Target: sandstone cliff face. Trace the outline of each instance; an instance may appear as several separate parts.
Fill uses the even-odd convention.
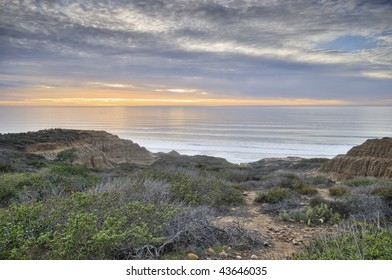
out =
[[[367,176],[387,178],[392,178],[392,139],[388,138],[382,139],[370,139],[361,145],[354,147],[345,155],[340,155],[329,161],[325,165],[321,167],[320,172],[335,173],[338,179],[349,179],[358,176]]]
[[[144,165],[150,165],[157,159],[154,155],[146,149],[129,140],[125,140],[104,131],[81,131],[79,138],[49,143],[48,142],[31,144],[26,147],[25,152],[43,155],[46,159],[54,160],[59,152],[69,149],[75,149],[76,158],[75,162],[91,167],[98,168],[109,168],[113,167],[113,164],[126,163],[132,163]],[[72,131],[73,133],[77,133],[79,131]]]

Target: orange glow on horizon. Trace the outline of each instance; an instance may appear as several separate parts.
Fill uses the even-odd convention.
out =
[[[15,96],[19,96],[19,99],[5,100],[0,100],[0,106],[333,106],[356,105],[356,104],[340,100],[331,99],[331,100],[295,98],[225,98],[224,96],[206,92],[202,90],[192,89],[170,88],[166,90],[157,89],[135,88],[132,89],[132,85],[108,84],[117,90],[112,90],[105,88],[52,88],[50,87],[20,90],[15,92]]]
[[[352,105],[354,104],[339,100],[328,100],[306,99],[234,99],[198,99],[150,98],[135,98],[133,99],[121,98],[41,98],[39,99],[8,100],[0,100],[0,106],[337,106]]]

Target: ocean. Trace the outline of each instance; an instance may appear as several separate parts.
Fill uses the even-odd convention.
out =
[[[352,147],[360,144],[370,138],[392,137],[392,107],[0,107],[0,133],[23,132],[51,128],[59,128],[103,130],[133,141],[153,152],[167,152],[175,150],[182,154],[191,155],[199,154],[222,157],[233,163],[252,162],[263,158],[292,156],[308,158],[320,157],[329,158],[345,153]]]

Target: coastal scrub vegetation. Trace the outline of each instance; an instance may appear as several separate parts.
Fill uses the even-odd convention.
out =
[[[260,210],[265,213],[276,216],[281,220],[288,223],[296,223],[313,227],[334,225],[328,233],[321,235],[302,248],[301,253],[293,254],[292,259],[392,259],[392,252],[391,248],[392,240],[392,180],[367,177],[356,178],[338,183],[332,181],[326,177],[319,176],[314,177],[292,173],[278,173],[269,174],[251,188],[258,190],[259,194],[255,201],[261,204]]]
[[[350,221],[349,223],[345,223],[340,225],[337,232],[326,234],[318,238],[305,247],[303,251],[300,253],[293,255],[292,259],[315,260],[388,260],[392,259],[392,230],[390,225],[382,225],[376,222],[362,222]]]
[[[0,259],[120,259],[161,258],[166,254],[216,246],[226,245],[250,248],[256,244],[262,244],[262,239],[258,233],[249,231],[241,227],[219,228],[211,222],[211,217],[226,207],[243,203],[243,197],[238,185],[220,180],[215,177],[202,177],[195,171],[186,170],[168,171],[151,168],[125,176],[115,177],[106,177],[102,174],[93,172],[86,167],[76,164],[59,164],[34,172],[6,172],[0,175]]]
[[[252,206],[278,223],[290,224],[301,227],[334,229],[303,247],[301,253],[293,254],[293,259],[391,259],[392,180],[363,177],[336,183],[327,177],[308,172],[323,164],[326,160],[278,160],[273,164],[263,161],[245,166],[232,165],[222,160],[203,157],[183,157],[169,155],[151,166],[137,166],[129,164],[120,164],[108,170],[91,169],[76,163],[77,152],[71,148],[57,154],[54,160],[48,160],[41,156],[17,151],[2,151],[0,158],[0,259],[184,259],[187,251],[196,253],[202,258],[212,258],[206,252],[212,248],[230,248],[234,251],[268,250],[271,241],[257,231],[250,230],[240,223],[224,226],[216,222],[226,214],[242,216],[241,210],[249,206],[249,199],[255,202]],[[26,144],[39,141],[66,141],[82,135],[75,132],[64,133],[60,130],[50,130],[37,135],[38,139],[32,141],[29,132],[18,138],[12,134],[1,138],[5,146],[14,144],[22,149]],[[255,197],[245,197],[252,192]]]

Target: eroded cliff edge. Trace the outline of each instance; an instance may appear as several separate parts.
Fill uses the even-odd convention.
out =
[[[385,178],[392,178],[392,138],[385,138],[381,139],[370,139],[358,146],[356,146],[349,150],[346,155],[339,155],[329,161],[320,168],[320,172],[332,173],[339,179],[349,179],[358,176],[367,176]]]
[[[130,140],[125,140],[104,131],[80,130],[58,129],[52,129],[48,130],[43,130],[36,132],[3,135],[2,147],[9,145],[8,148],[15,148],[19,151],[43,156],[49,160],[54,160],[60,152],[72,149],[74,150],[75,157],[72,161],[94,168],[112,168],[114,164],[129,163],[134,163],[140,165],[149,165],[156,161],[156,157],[151,152],[135,143]]]

